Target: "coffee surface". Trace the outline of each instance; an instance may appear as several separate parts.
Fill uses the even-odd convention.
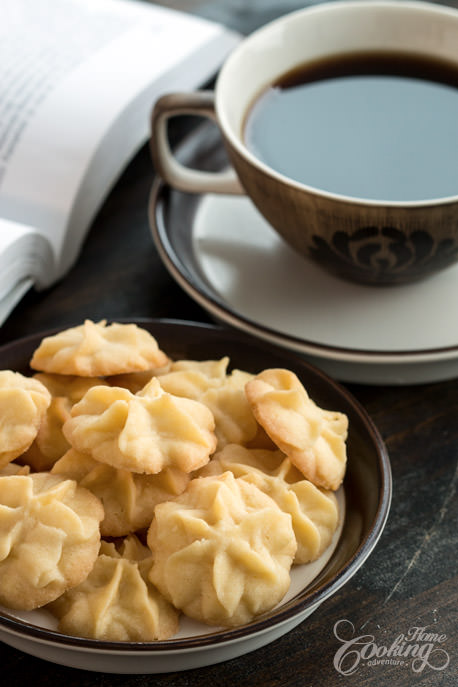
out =
[[[449,196],[458,194],[458,66],[415,55],[376,52],[341,56],[316,62],[288,73],[261,94],[247,113],[244,128],[244,140],[251,152],[268,166],[294,180],[330,192],[365,199],[392,201],[418,201]]]

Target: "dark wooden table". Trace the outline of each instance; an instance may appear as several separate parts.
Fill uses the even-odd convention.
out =
[[[364,566],[339,593],[324,603],[315,614],[283,638],[244,657],[202,669],[174,674],[125,676],[93,673],[53,665],[0,644],[1,684],[10,687],[32,683],[37,687],[116,686],[196,687],[202,685],[265,687],[273,685],[307,687],[341,685],[407,687],[454,687],[458,684],[457,543],[458,516],[457,483],[458,431],[458,382],[454,381],[406,387],[347,386],[368,411],[384,437],[391,459],[394,484],[393,502],[389,519],[379,544]],[[210,317],[178,287],[164,269],[151,241],[146,212],[147,200],[154,173],[146,146],[134,159],[104,205],[92,227],[77,264],[61,282],[45,292],[30,292],[0,330],[0,344],[29,333],[80,322],[85,318],[108,318],[167,317],[208,322]],[[356,635],[371,634],[377,646],[388,646],[415,627],[443,638],[430,649],[442,648],[443,654],[428,654],[425,640],[420,640],[424,668],[416,673],[409,662],[371,665],[364,660],[352,676],[341,675],[333,664],[340,644],[333,631],[337,621],[346,619],[354,625]],[[221,21],[246,33],[281,13],[296,8],[300,3],[265,0],[220,0],[207,3],[196,0],[182,0],[171,4]],[[442,666],[446,654],[450,663],[440,671],[430,666]]]

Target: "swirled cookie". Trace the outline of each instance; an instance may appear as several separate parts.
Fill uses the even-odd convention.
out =
[[[281,510],[291,515],[293,528],[297,542],[297,549],[294,564],[309,563],[319,557],[329,545],[338,524],[339,518],[337,500],[333,492],[320,489],[304,478],[302,474],[280,450],[275,451],[255,449],[250,450],[239,445],[232,444],[224,447],[222,451],[215,453],[211,460],[198,474],[203,476],[220,474],[229,470],[236,477],[255,485],[274,500]]]
[[[253,439],[257,434],[258,426],[244,392],[245,383],[254,376],[241,370],[234,370],[228,375],[226,371],[229,361],[228,356],[218,360],[211,360],[199,362],[193,361],[179,361],[172,363],[170,372],[157,378],[163,389],[175,395],[196,400],[207,406],[211,411],[215,419],[215,433],[218,441],[217,448],[221,448],[228,443],[239,443],[243,444]]]
[[[0,603],[10,608],[30,610],[47,604],[68,589],[82,582],[88,575],[97,557],[100,544],[99,524],[103,517],[103,508],[99,500],[94,495],[71,480],[47,473],[35,473],[30,475],[0,476]]]
[[[324,410],[320,408],[311,400],[299,379],[292,371],[281,369],[267,369],[246,384],[245,392],[257,420],[274,442],[291,460],[307,479],[316,485],[329,489],[336,490],[342,482],[346,466],[346,443],[348,423],[347,417],[343,413]]]
[[[65,593],[48,607],[59,619],[59,630],[67,634],[103,640],[141,642],[168,639],[178,631],[178,613],[160,594],[148,579],[147,574],[151,565],[151,552],[139,542],[136,537],[130,536],[122,544],[119,552],[113,543],[102,542],[99,555],[92,570],[86,580],[75,588]]]
[[[168,372],[159,376],[159,380],[163,389],[169,393],[175,395],[198,400],[203,393],[210,388],[220,386],[223,382],[226,376],[226,371],[230,360],[227,356],[217,360],[207,360],[203,361],[185,360],[173,361]]]
[[[206,406],[193,400],[174,396],[162,390],[157,379],[153,378],[143,390],[135,395],[123,388],[103,386],[92,387],[80,402],[74,405],[71,412],[72,416],[63,426],[64,435],[73,447],[99,461],[115,467],[140,473],[155,474],[167,467],[176,467],[185,472],[190,472],[205,465],[216,446],[213,416]]]
[[[37,380],[26,377],[19,373],[3,369],[0,373],[0,467],[4,466],[27,450],[36,437],[42,420],[51,400],[51,396],[45,386]]]
[[[270,609],[282,599],[290,584],[289,572],[296,550],[296,542],[289,515],[282,512],[272,499],[253,485],[234,477],[230,471],[221,475],[192,479],[184,493],[174,500],[156,506],[154,519],[148,532],[148,544],[153,553],[153,563],[150,573],[150,579],[171,603],[190,617],[212,625],[234,626],[248,622],[257,615]]]
[[[87,378],[65,375],[38,373],[33,378],[39,381],[47,388],[51,395],[51,402],[43,417],[35,439],[25,453],[21,455],[20,461],[31,466],[36,472],[50,469],[54,464],[70,447],[62,432],[63,425],[70,416],[72,406],[82,398],[88,389],[95,385],[104,383],[100,378]]]
[[[131,393],[135,394],[142,390],[151,380],[154,377],[167,373],[170,369],[170,360],[165,365],[160,368],[156,368],[143,371],[122,374],[105,377],[105,380],[109,385],[128,389]]]
[[[42,471],[49,470],[53,465],[68,449],[69,445],[62,432],[62,427],[66,420],[70,418],[70,413],[72,405],[68,399],[61,397],[51,398],[51,402],[44,416],[39,428],[35,439],[29,448],[20,458],[21,462],[31,466],[36,471]]]
[[[136,372],[162,366],[168,362],[168,357],[160,350],[156,340],[150,333],[134,324],[126,324],[114,323],[107,325],[105,320],[95,323],[87,319],[83,325],[73,327],[43,339],[33,355],[30,364],[33,369],[46,372],[87,377],[94,377]]]
[[[227,444],[232,443],[245,444],[250,442],[256,437],[258,430],[258,425],[244,391],[246,382],[253,377],[250,374],[240,370],[234,370],[231,374],[227,375],[223,383],[217,388],[209,389],[198,399],[211,410],[215,419],[215,432],[218,441],[217,448],[221,449]]]
[[[58,374],[37,372],[33,375],[33,379],[40,381],[46,387],[53,398],[66,398],[69,402],[72,405],[81,400],[85,394],[91,387],[105,383],[102,378],[92,377],[81,377],[73,375]]]
[[[97,496],[103,504],[105,515],[100,527],[102,536],[111,537],[121,537],[149,526],[153,518],[155,506],[161,502],[172,499],[183,492],[189,481],[189,475],[176,468],[166,468],[157,474],[151,475],[137,474],[96,461],[90,456],[79,452],[72,448],[55,463],[51,472],[74,480]]]
[[[26,465],[21,465],[14,462],[10,462],[2,468],[0,468],[0,476],[22,475],[26,475],[30,474],[30,466]]]

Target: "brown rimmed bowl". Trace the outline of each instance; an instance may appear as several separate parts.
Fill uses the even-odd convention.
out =
[[[213,359],[228,355],[232,366],[256,373],[268,367],[286,367],[297,374],[313,399],[320,406],[346,413],[349,419],[348,464],[341,500],[345,505],[339,536],[332,551],[315,571],[312,580],[306,566],[296,566],[291,591],[277,607],[248,624],[232,629],[217,629],[185,623],[178,636],[167,641],[147,642],[109,642],[69,636],[59,633],[43,610],[21,613],[0,608],[0,640],[24,652],[58,664],[94,671],[131,674],[172,672],[210,665],[243,655],[275,640],[302,622],[351,578],[363,564],[376,545],[387,520],[392,492],[390,464],[385,446],[376,428],[366,412],[347,390],[297,356],[256,340],[240,332],[203,324],[170,320],[136,320],[137,324],[151,332],[161,346],[172,358]],[[0,347],[0,367],[31,374],[27,362],[43,337],[55,332],[42,332]]]

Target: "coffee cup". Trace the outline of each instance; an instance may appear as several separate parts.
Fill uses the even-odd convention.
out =
[[[321,62],[335,63],[356,56],[363,62],[365,57],[395,56],[398,61],[405,59],[420,60],[417,72],[428,62],[445,66],[452,74],[458,74],[458,11],[448,7],[407,0],[343,0],[313,6],[284,16],[264,26],[243,40],[227,59],[218,76],[214,91],[168,94],[157,100],[152,115],[151,151],[156,170],[171,187],[187,192],[206,193],[246,194],[277,233],[306,259],[314,261],[333,274],[362,283],[377,285],[413,282],[446,268],[458,260],[458,157],[452,153],[458,142],[458,120],[454,120],[454,135],[444,145],[452,151],[450,171],[444,191],[424,192],[422,197],[363,197],[358,191],[329,189],[313,181],[313,168],[308,181],[279,170],[250,147],[245,136],[246,123],[254,105],[272,84],[280,83],[285,76]],[[203,115],[217,122],[232,168],[213,173],[185,168],[175,158],[168,142],[167,123],[171,117],[184,114]],[[328,149],[328,169],[342,162],[337,152],[334,160]],[[363,176],[371,177],[375,161],[363,165]],[[396,175],[398,164],[385,168],[385,177]],[[449,90],[454,98],[458,95],[457,81]],[[345,178],[345,166],[339,178]]]

